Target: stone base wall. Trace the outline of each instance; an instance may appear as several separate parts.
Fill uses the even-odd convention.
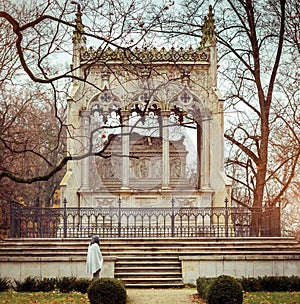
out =
[[[270,254],[268,255],[228,255],[224,256],[218,255],[209,257],[205,256],[181,256],[183,281],[184,284],[195,284],[198,277],[216,277],[223,274],[230,275],[237,278],[246,277],[279,276],[293,276],[291,275],[299,276],[300,272],[300,255],[274,255]]]
[[[210,257],[204,256],[180,256],[182,267],[182,278],[184,284],[196,284],[197,277],[216,277],[220,275],[225,274],[235,277],[281,276],[286,276],[299,275],[300,271],[300,256],[293,255],[287,256],[268,255],[264,256],[260,255],[244,256],[214,256]],[[6,257],[0,259],[0,276],[3,276],[18,280],[23,280],[29,276],[53,278],[68,276],[74,276],[80,278],[91,278],[91,275],[87,274],[85,261],[81,258],[68,257],[60,258],[21,258],[19,259]],[[101,272],[101,277],[114,278],[115,264],[116,257],[105,257],[102,271]]]
[[[0,277],[6,277],[20,281],[24,280],[26,277],[33,276],[44,278],[50,278],[69,277],[74,276],[78,278],[92,278],[92,275],[86,273],[86,261],[81,258],[68,257],[38,258],[10,258],[0,258]],[[104,261],[103,268],[101,272],[101,277],[112,278],[114,277],[114,273],[115,257],[104,257]]]
[[[143,277],[146,282],[150,275],[145,272],[145,267],[156,261],[171,262],[172,267],[178,268],[180,278],[180,261],[181,265],[182,283],[187,284],[195,284],[198,277],[215,277],[225,274],[235,277],[284,276],[300,276],[300,244],[297,239],[290,237],[251,237],[243,238],[239,237],[231,238],[214,237],[192,238],[148,238],[107,238],[101,239],[100,245],[104,260],[101,276],[111,278],[120,277],[120,273],[130,273],[129,277]],[[91,278],[91,275],[86,273],[86,255],[90,238],[63,238],[59,239],[49,238],[39,238],[33,239],[25,238],[23,239],[6,239],[0,241],[0,277],[7,277],[18,280],[22,280],[29,276],[54,278],[68,276],[74,276],[78,278]],[[165,273],[158,275],[165,279]],[[155,272],[155,266],[149,273]],[[134,264],[134,272],[131,271]]]

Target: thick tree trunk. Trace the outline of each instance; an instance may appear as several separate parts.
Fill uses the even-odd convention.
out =
[[[269,107],[263,102],[261,102],[262,107],[261,116],[261,140],[259,149],[258,154],[258,162],[256,165],[257,172],[256,173],[256,185],[254,193],[253,210],[252,220],[251,227],[251,234],[254,236],[260,236],[262,227],[263,215],[263,210],[264,192],[266,180],[267,167],[268,157],[269,130]],[[259,94],[262,99],[263,99],[263,94]]]

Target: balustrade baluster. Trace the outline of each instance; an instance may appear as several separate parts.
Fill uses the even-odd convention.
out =
[[[63,224],[64,238],[68,237],[67,236],[67,202],[66,198],[64,198],[63,203]]]

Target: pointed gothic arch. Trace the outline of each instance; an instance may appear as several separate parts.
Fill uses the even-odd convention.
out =
[[[201,112],[206,110],[206,108],[205,104],[189,87],[185,86],[184,87],[184,88],[171,99],[170,103],[170,107],[175,106],[183,108],[186,112],[190,112],[194,110],[194,108],[198,108]]]
[[[110,90],[107,90],[107,89],[102,92],[98,93],[95,95],[88,101],[87,106],[88,110],[93,112],[94,111],[102,111],[108,113],[112,110],[120,109],[122,108],[122,104],[121,99]]]

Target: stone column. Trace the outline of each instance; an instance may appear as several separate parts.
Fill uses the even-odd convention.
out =
[[[201,119],[199,116],[197,119],[197,182],[196,187],[198,190],[201,189],[201,176],[202,168],[201,163],[202,155],[201,151],[202,143],[202,138]]]
[[[81,127],[82,147],[82,154],[88,153],[90,149],[90,111],[85,111],[81,112]],[[86,157],[82,160],[81,165],[82,163],[81,170],[81,189],[88,189],[89,187],[89,170],[90,172],[89,163],[89,157]]]
[[[123,125],[122,126],[122,176],[121,174],[122,188],[124,189],[128,189],[129,187],[129,169],[130,171],[129,162],[129,144],[130,140],[129,135],[129,120],[130,112],[127,110],[122,110],[121,113]]]
[[[203,167],[203,172],[202,185],[201,189],[211,189],[210,176],[211,176],[210,163],[211,162],[210,155],[210,127],[211,115],[209,111],[206,111],[202,113],[202,136],[203,152],[202,157],[203,157],[202,161]]]
[[[169,119],[170,111],[163,111],[161,112],[162,120],[162,167],[163,165],[162,172],[162,188],[167,190],[170,186],[170,156],[169,135]]]

